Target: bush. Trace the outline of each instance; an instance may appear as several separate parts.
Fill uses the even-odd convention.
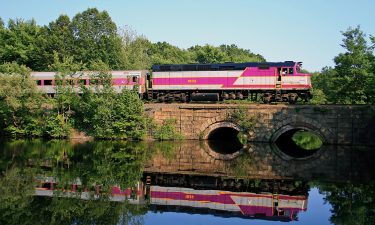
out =
[[[240,106],[242,107],[240,107],[232,112],[229,116],[230,121],[234,123],[239,125],[245,132],[249,132],[250,131],[254,128],[256,120],[256,116],[248,114],[248,110],[244,107]]]
[[[164,123],[160,126],[157,126],[153,136],[154,136],[155,139],[160,140],[177,140],[182,139],[182,135],[176,131],[174,124],[176,123],[176,120],[174,119],[168,119],[162,122]]]

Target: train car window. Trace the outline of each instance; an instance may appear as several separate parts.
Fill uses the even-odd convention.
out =
[[[294,74],[294,72],[293,68],[289,68],[288,70],[288,74]]]
[[[44,80],[44,85],[52,85],[52,80]]]
[[[41,80],[36,80],[36,85],[40,86],[41,84]]]
[[[287,75],[288,69],[289,68],[282,68],[282,75]]]
[[[138,82],[138,77],[137,76],[133,76],[132,79],[133,82],[136,83]]]

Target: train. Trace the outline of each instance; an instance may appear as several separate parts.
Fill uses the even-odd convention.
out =
[[[119,92],[124,89],[138,90],[139,96],[146,100],[156,100],[160,102],[175,102],[208,101],[238,100],[251,98],[257,100],[259,96],[264,103],[279,102],[287,102],[294,104],[299,98],[304,101],[308,101],[312,98],[311,91],[312,86],[311,81],[311,74],[304,73],[302,69],[302,62],[286,61],[284,62],[257,62],[235,63],[193,64],[176,64],[154,65],[148,70],[111,71],[113,88]],[[56,94],[56,72],[32,72],[31,75],[42,92],[52,95]],[[74,74],[64,83],[78,87],[79,84],[89,86],[95,84],[92,78],[96,71],[88,71]]]

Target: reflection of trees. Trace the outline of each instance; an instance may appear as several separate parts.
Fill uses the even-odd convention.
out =
[[[37,222],[31,224],[111,224],[142,224],[134,221],[142,221],[142,219],[147,210],[145,206],[131,205],[124,203],[106,201],[101,200],[87,201],[71,198],[53,198],[35,197],[30,207],[33,216],[32,221]]]
[[[32,183],[33,179],[31,170],[22,170],[18,168],[13,167],[4,172],[0,178],[0,224],[25,224],[22,220],[27,220],[30,215],[30,211],[28,207],[31,205],[33,191],[34,191]]]
[[[107,142],[109,141],[87,143],[82,145],[73,145],[66,141],[50,141],[46,142],[38,141],[17,141],[7,142],[1,147],[0,162],[0,168],[2,172],[0,178],[0,224],[123,224],[142,224],[142,216],[146,211],[146,206],[130,205],[126,202],[111,202],[105,197],[94,200],[86,201],[76,198],[64,198],[56,196],[52,198],[40,197],[34,197],[34,181],[39,177],[43,178],[47,176],[54,177],[59,183],[57,188],[68,186],[79,177],[83,186],[91,186],[95,184],[100,184],[103,190],[110,190],[112,185],[120,185],[122,189],[134,186],[141,178],[143,170],[143,164],[147,157],[146,151],[147,147],[146,143],[128,142]]]
[[[373,224],[375,220],[375,185],[374,181],[369,183],[363,183],[359,184],[349,183],[340,183],[336,184],[332,183],[321,183],[317,185],[321,191],[325,196],[325,201],[332,205],[332,215],[330,219],[332,223],[342,225],[346,224],[350,225],[361,224]]]

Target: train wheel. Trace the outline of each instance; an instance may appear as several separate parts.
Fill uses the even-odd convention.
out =
[[[267,104],[271,102],[271,95],[265,94],[264,94],[262,98],[263,98],[263,103]]]
[[[241,100],[242,100],[244,96],[243,95],[242,93],[238,92],[236,97]]]
[[[181,96],[180,100],[181,98],[181,102],[187,102],[187,98],[186,94],[182,93]]]
[[[165,96],[163,95],[159,95],[157,98],[158,101],[161,102],[165,102]]]
[[[288,100],[289,104],[295,104],[297,102],[298,96],[297,94],[291,94],[288,96]]]

